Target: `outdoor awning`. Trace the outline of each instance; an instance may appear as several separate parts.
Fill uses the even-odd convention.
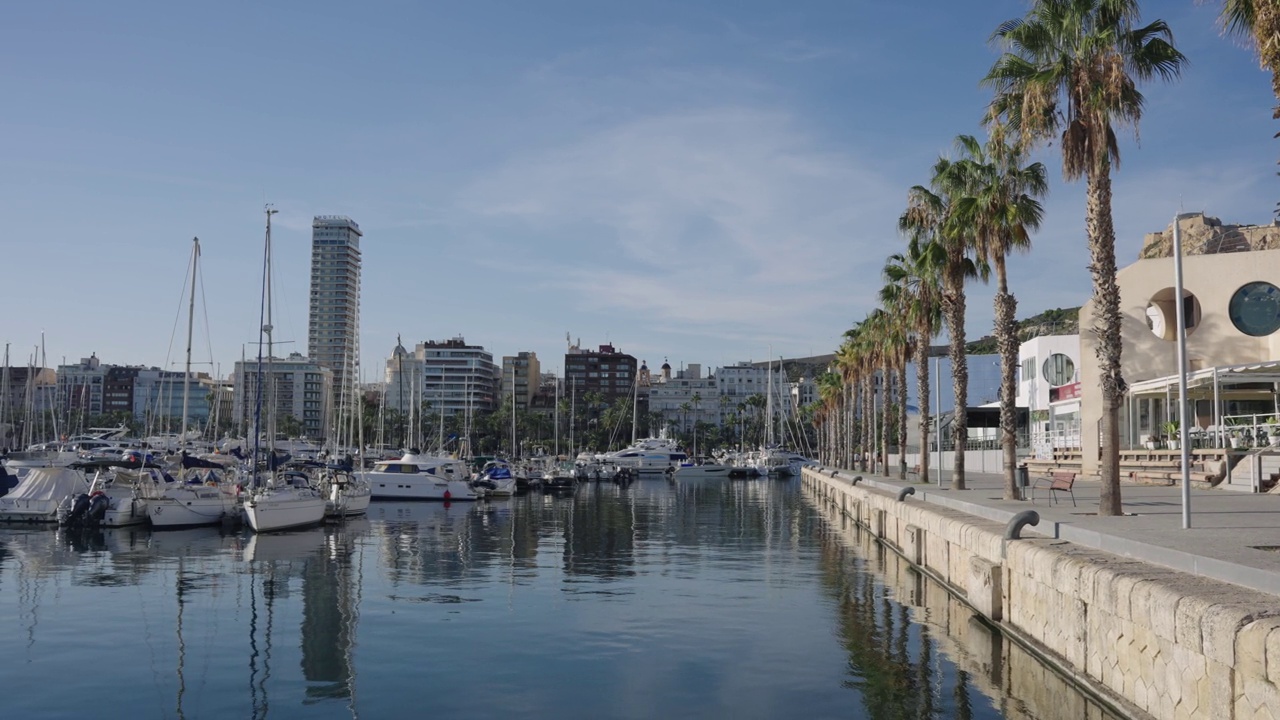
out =
[[[1280,383],[1280,361],[1268,361],[1268,362],[1206,368],[1187,373],[1187,385],[1189,394],[1198,387],[1212,388],[1216,376],[1219,386],[1227,386],[1251,383]],[[1168,376],[1137,382],[1130,386],[1129,391],[1132,396],[1143,396],[1164,395],[1177,392],[1180,377],[1176,374]]]

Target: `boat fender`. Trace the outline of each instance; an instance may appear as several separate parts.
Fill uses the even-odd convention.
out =
[[[443,495],[443,499],[447,500],[451,499],[451,495],[450,491],[446,489]]]

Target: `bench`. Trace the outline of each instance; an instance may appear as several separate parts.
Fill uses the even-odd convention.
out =
[[[1069,493],[1075,507],[1076,503],[1072,488],[1078,473],[1066,471],[1053,471],[1050,476],[1036,478],[1032,486],[1031,499],[1034,504],[1035,498],[1035,490],[1039,487],[1045,487],[1050,492],[1051,504],[1056,501],[1056,493],[1064,491]]]
[[[914,474],[918,481],[920,477],[921,469],[920,463],[913,466],[907,469],[906,474],[908,478]]]

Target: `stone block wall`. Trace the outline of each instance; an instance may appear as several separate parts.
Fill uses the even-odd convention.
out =
[[[909,498],[901,503],[890,493],[805,471],[806,488],[832,512],[858,507],[860,524],[875,518],[880,541],[910,560],[920,557],[919,567],[940,581],[953,595],[994,623],[1026,640],[1044,656],[1101,692],[1154,718],[1213,718],[1217,720],[1280,719],[1280,597],[1051,539],[1003,540],[1004,525]]]

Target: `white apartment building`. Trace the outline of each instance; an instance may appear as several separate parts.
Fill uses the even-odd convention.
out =
[[[78,364],[57,366],[57,391],[58,405],[61,410],[82,412],[86,416],[103,414],[105,378],[110,367],[102,365],[94,352],[89,358],[82,358]]]
[[[772,383],[770,383],[770,368],[744,361],[731,366],[717,368],[715,375],[718,391],[727,412],[734,412],[740,404],[744,404],[753,396],[758,395],[767,400],[772,387],[772,405],[774,412],[788,418],[795,412],[791,400],[792,393],[786,376],[779,365],[772,366]]]
[[[690,364],[686,369],[680,370],[672,378],[669,365],[664,364],[662,375],[650,379],[648,412],[662,414],[664,427],[674,421],[681,432],[688,432],[699,422],[718,425],[722,422],[720,395],[715,376],[702,377],[701,364]]]
[[[355,362],[359,352],[358,339],[361,269],[360,241],[362,234],[356,222],[346,216],[315,216],[313,222],[308,342],[308,356],[318,364],[333,371],[333,388],[345,388],[346,365]]]
[[[320,439],[325,437],[334,389],[333,371],[298,353],[292,353],[286,358],[263,359],[260,376],[258,361],[238,361],[235,365],[235,382],[234,413],[251,437],[258,408],[259,377],[264,377],[261,422],[266,423],[268,407],[274,406],[277,418],[291,416],[301,422],[306,436],[312,439]]]
[[[492,355],[481,346],[467,345],[463,336],[448,340],[417,343],[412,354],[399,343],[386,363],[386,406],[406,413],[417,396],[419,405],[427,402],[430,413],[441,412],[445,415],[491,410],[496,406],[500,369],[495,365]]]

